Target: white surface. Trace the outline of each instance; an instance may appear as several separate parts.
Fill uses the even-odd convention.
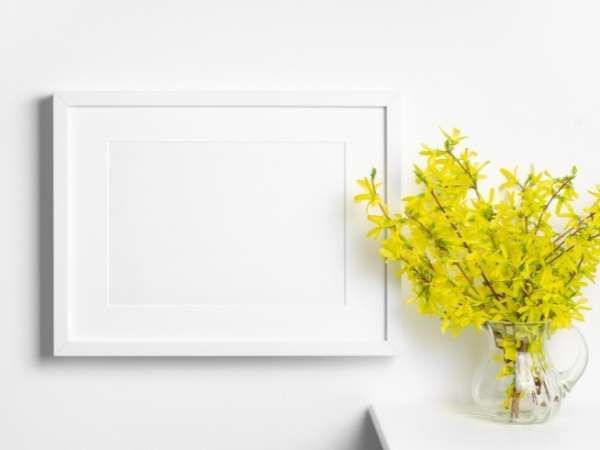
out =
[[[371,164],[385,174],[386,146],[396,148],[393,135],[387,135],[389,113],[397,95],[371,92],[323,93],[278,92],[126,93],[60,93],[55,96],[55,187],[54,207],[55,355],[388,355],[393,352],[387,330],[386,280],[383,262],[374,270],[368,262],[371,249],[363,238],[369,227],[351,200],[355,182]]]
[[[345,191],[345,146],[343,142],[287,141],[260,142],[256,141],[134,141],[110,143],[108,161],[108,304],[114,306],[242,306],[263,305],[332,307],[345,305],[344,203]],[[379,283],[374,298],[381,296],[383,285]]]
[[[490,175],[501,166],[526,168],[531,161],[560,174],[573,162],[580,166],[577,186],[584,192],[599,181],[600,167],[600,62],[598,57],[600,3],[587,1],[490,1],[307,0],[300,2],[267,0],[77,1],[3,0],[0,4],[0,188],[2,203],[0,270],[0,442],[2,449],[21,450],[235,450],[376,450],[379,446],[365,409],[376,400],[467,399],[483,340],[471,331],[458,339],[440,335],[438,321],[418,316],[411,305],[404,305],[396,289],[389,291],[404,345],[399,358],[255,358],[206,359],[52,358],[51,259],[51,107],[47,99],[56,90],[354,89],[378,87],[410,94],[414,108],[404,158],[407,177],[417,154],[418,142],[438,142],[437,126],[460,126],[471,137],[469,143],[491,162]],[[600,288],[588,289],[593,309],[582,329],[590,345],[591,359],[588,371],[565,403],[564,414],[587,396],[600,402]],[[570,448],[587,441],[581,437]],[[378,261],[373,244],[372,262]]]
[[[440,405],[433,402],[429,405],[419,404],[399,404],[379,403],[371,406],[370,413],[384,450],[459,450],[503,450],[513,448],[533,450],[557,450],[566,449],[589,450],[597,449],[597,409],[591,406],[563,408],[550,422],[534,425],[516,425],[493,422],[482,417],[472,405]]]

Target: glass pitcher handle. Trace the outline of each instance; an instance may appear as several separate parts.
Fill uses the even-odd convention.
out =
[[[577,354],[575,361],[569,369],[558,372],[558,379],[561,390],[561,393],[563,397],[570,391],[581,377],[587,367],[589,354],[587,345],[583,335],[577,327],[573,326],[568,330],[575,333],[578,337]]]

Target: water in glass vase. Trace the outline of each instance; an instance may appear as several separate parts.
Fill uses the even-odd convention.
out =
[[[558,410],[564,397],[580,378],[587,365],[588,356],[587,347],[583,338],[576,328],[572,328],[579,338],[579,350],[573,366],[564,372],[556,372],[546,351],[546,342],[551,335],[548,322],[530,323],[496,322],[487,322],[486,330],[489,341],[489,351],[476,374],[473,383],[473,395],[475,402],[486,416],[498,421],[524,424],[541,423],[553,416]]]

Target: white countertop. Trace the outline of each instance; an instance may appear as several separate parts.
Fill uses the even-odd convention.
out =
[[[479,416],[473,405],[406,404],[378,403],[371,406],[370,413],[384,450],[435,450],[439,449],[518,450],[522,449],[531,450],[600,450],[600,406],[574,404],[570,406],[567,398],[562,408],[548,423],[533,425],[516,425],[494,422]]]

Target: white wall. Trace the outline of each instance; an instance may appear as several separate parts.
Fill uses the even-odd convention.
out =
[[[311,358],[201,359],[54,359],[50,356],[51,316],[50,170],[51,116],[47,99],[54,90],[397,88],[411,95],[413,111],[405,161],[413,162],[417,142],[437,140],[437,126],[461,126],[484,156],[493,160],[494,166],[535,163],[558,172],[578,163],[582,190],[600,180],[600,67],[597,56],[599,6],[593,1],[336,1],[148,0],[54,1],[4,0],[0,5],[0,182],[2,187],[0,333],[0,447],[13,450],[44,448],[53,450],[124,449],[375,449],[378,445],[365,410],[375,398],[456,401],[468,399],[471,375],[481,348],[481,337],[472,332],[456,340],[439,335],[437,321],[420,317],[407,305],[400,320],[406,344],[404,354],[394,359]],[[600,366],[594,358],[600,351],[600,304],[583,327],[593,350],[589,371],[574,392],[570,404],[600,398],[600,390],[594,381],[600,376]],[[593,303],[599,301],[599,289],[588,290]]]

